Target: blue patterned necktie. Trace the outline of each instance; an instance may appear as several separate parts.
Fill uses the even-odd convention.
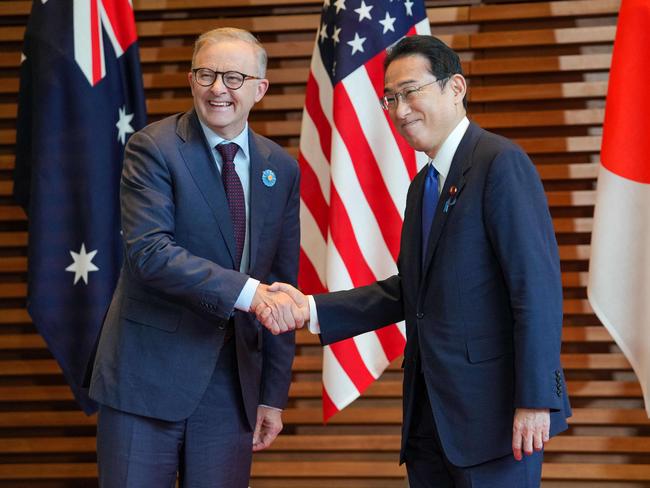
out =
[[[429,238],[438,200],[438,173],[431,162],[428,165],[427,175],[425,179],[422,203],[422,220],[421,224],[422,230],[422,266],[424,264],[427,253]]]
[[[216,148],[222,156],[222,169],[221,173],[233,225],[234,235],[237,249],[237,253],[235,261],[236,269],[239,270],[243,253],[246,231],[246,220],[245,197],[241,181],[238,176],[235,169],[234,159],[239,147],[236,143],[224,143],[216,146]]]

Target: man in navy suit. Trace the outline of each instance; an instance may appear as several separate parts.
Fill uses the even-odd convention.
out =
[[[97,442],[100,486],[110,488],[174,487],[178,475],[182,487],[247,488],[253,451],[267,447],[282,428],[281,411],[287,401],[294,350],[293,335],[275,336],[262,327],[249,311],[258,304],[292,303],[288,295],[270,293],[262,282],[283,281],[296,283],[299,249],[299,171],[296,161],[275,143],[250,131],[247,121],[250,110],[267,92],[266,53],[257,40],[247,31],[227,28],[207,32],[196,41],[189,78],[195,108],[162,120],[133,135],[127,146],[121,182],[121,210],[125,258],[119,281],[104,323],[93,368],[90,394],[100,405]]]
[[[519,488],[539,486],[544,442],[566,428],[570,411],[560,359],[562,316],[562,287],[557,245],[544,191],[534,165],[520,147],[471,123],[466,116],[466,83],[458,56],[442,42],[431,36],[412,36],[399,41],[385,60],[385,95],[382,102],[398,131],[415,150],[425,152],[431,159],[410,185],[406,205],[397,275],[365,287],[309,297],[309,301],[288,285],[275,284],[271,289],[287,291],[300,304],[313,332],[320,332],[322,344],[329,344],[405,319],[407,338],[404,361],[404,417],[400,461],[406,463],[411,488],[430,487]],[[262,305],[256,311],[263,322],[274,324],[271,310]]]

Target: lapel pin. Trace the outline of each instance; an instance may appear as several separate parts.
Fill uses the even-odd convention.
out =
[[[270,169],[267,169],[263,171],[262,176],[262,181],[265,186],[270,187],[274,186],[277,180],[275,173]]]
[[[456,204],[458,192],[458,188],[454,185],[452,185],[449,190],[449,196],[447,200],[445,202],[443,210],[443,213],[448,213],[449,209]]]

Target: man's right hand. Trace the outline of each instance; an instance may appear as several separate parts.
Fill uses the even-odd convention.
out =
[[[257,318],[269,331],[275,335],[300,328],[309,320],[310,313],[308,298],[291,285],[283,283],[275,283],[270,286],[260,284],[251,305],[251,311],[255,312]]]
[[[250,310],[255,313],[258,319],[269,331],[275,335],[303,327],[304,323],[309,320],[309,309],[307,297],[290,285],[280,283],[276,283],[270,287],[263,284],[259,285],[252,301]]]

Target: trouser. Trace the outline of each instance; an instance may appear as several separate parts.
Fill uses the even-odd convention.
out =
[[[434,420],[423,376],[420,372],[416,381],[413,418],[406,442],[405,458],[410,488],[539,488],[540,484],[543,452],[536,452],[530,456],[524,456],[523,461],[516,461],[512,454],[474,466],[460,467],[453,465],[445,456]]]
[[[97,445],[100,488],[174,488],[178,474],[180,488],[247,488],[249,479],[252,456],[252,433],[245,416],[236,363],[235,340],[229,340],[224,345],[207,389],[196,410],[186,420],[171,422],[136,415],[116,410],[106,406],[100,406],[98,421]]]

